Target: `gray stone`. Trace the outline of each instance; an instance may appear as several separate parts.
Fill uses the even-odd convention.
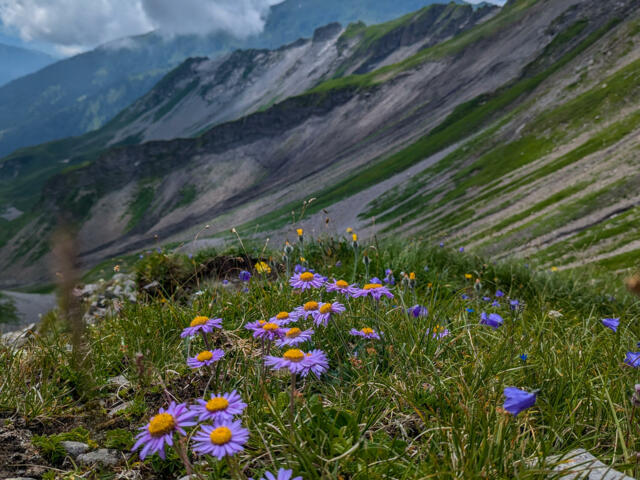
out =
[[[104,449],[97,449],[99,450],[77,456],[77,460],[80,464],[87,465],[91,465],[98,464],[102,466],[109,467],[117,465],[121,459],[119,454],[116,450]]]
[[[127,378],[122,375],[117,375],[119,376],[112,377],[108,379],[108,383],[120,387],[126,387],[130,385],[130,383]]]
[[[114,478],[117,480],[141,480],[142,478],[140,471],[136,470],[127,470],[116,474],[118,475]]]
[[[37,480],[31,477],[11,477],[9,478],[4,479],[7,480]]]
[[[32,323],[25,328],[21,330],[16,331],[3,334],[0,338],[0,342],[8,346],[16,348],[20,348],[24,346],[27,342],[29,338],[33,335],[36,324]]]
[[[82,454],[86,453],[89,449],[89,446],[85,443],[73,441],[62,441],[61,444],[65,450],[71,457],[75,458]]]
[[[557,478],[558,471],[566,473],[559,478],[562,480],[576,480],[580,479],[589,480],[634,480],[633,478],[615,470],[601,462],[589,452],[583,449],[576,449],[565,455],[557,455],[546,459],[545,464],[552,468],[552,471],[557,473],[549,477]]]
[[[109,416],[112,417],[116,415],[120,412],[126,409],[131,406],[134,403],[130,401],[127,401],[112,408],[108,413]]]

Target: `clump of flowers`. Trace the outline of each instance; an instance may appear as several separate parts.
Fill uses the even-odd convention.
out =
[[[434,338],[440,339],[449,335],[449,330],[444,327],[440,325],[436,325],[431,329],[427,329],[427,335],[431,334],[433,339]]]

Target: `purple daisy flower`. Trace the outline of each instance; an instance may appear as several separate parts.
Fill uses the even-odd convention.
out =
[[[260,478],[259,480],[303,480],[301,476],[293,477],[292,479],[293,471],[291,470],[286,470],[282,468],[278,470],[277,476],[269,472],[265,472],[265,477]],[[249,480],[253,480],[251,477]]]
[[[613,331],[616,332],[619,325],[619,318],[607,318],[602,320],[603,325],[608,328],[609,328]]]
[[[172,446],[174,432],[186,437],[185,427],[195,426],[196,422],[191,421],[196,414],[188,409],[185,403],[179,404],[172,402],[167,409],[160,408],[159,413],[151,418],[149,422],[146,426],[140,428],[141,432],[136,437],[136,442],[131,450],[132,452],[143,446],[139,454],[140,459],[143,460],[148,456],[157,453],[163,459],[165,459],[164,449],[166,445]]]
[[[350,334],[354,336],[357,336],[362,337],[368,339],[374,339],[378,340],[380,339],[380,335],[371,328],[367,327],[366,327],[359,330],[353,328],[350,330]]]
[[[246,325],[245,328],[253,332],[253,337],[271,341],[283,337],[286,331],[281,326],[281,322],[277,320],[266,322],[263,321],[253,322]]]
[[[293,316],[291,312],[281,311],[275,316],[270,318],[269,320],[270,322],[279,323],[279,325],[283,326],[289,324],[289,323],[297,321],[297,319]]]
[[[275,345],[279,347],[286,346],[295,346],[310,340],[314,332],[313,330],[309,329],[304,331],[297,327],[293,327],[286,330],[285,336],[275,342]]]
[[[304,377],[311,371],[318,376],[328,369],[328,361],[325,354],[320,350],[314,350],[305,354],[302,350],[296,349],[290,349],[285,352],[282,357],[268,356],[265,357],[265,364],[275,370],[287,368],[291,373],[298,374]]]
[[[314,288],[320,288],[324,285],[325,281],[324,277],[318,274],[309,272],[304,272],[297,274],[293,275],[290,280],[290,285],[294,288],[304,290]]]
[[[301,319],[304,320],[310,316],[314,317],[319,310],[320,304],[315,301],[309,301],[303,305],[295,308],[291,316],[297,320]]]
[[[418,304],[407,309],[407,313],[411,315],[415,318],[428,316],[428,309],[425,307]]]
[[[200,421],[229,421],[233,420],[233,416],[241,414],[247,406],[235,389],[232,392],[219,395],[212,394],[209,400],[197,399],[197,404],[192,408],[192,412],[196,413]]]
[[[315,325],[327,326],[328,322],[333,314],[338,315],[344,312],[346,309],[343,304],[336,302],[331,303],[320,303],[317,312],[313,316]]]
[[[504,389],[504,394],[506,398],[504,404],[504,409],[516,417],[522,411],[532,407],[536,401],[536,393],[530,393],[514,387],[508,387]]]
[[[640,368],[640,352],[627,352],[626,355],[625,360],[625,364],[632,367],[636,368]]]
[[[241,422],[238,420],[233,422],[227,421],[223,421],[216,422],[213,426],[209,425],[203,425],[193,438],[194,441],[193,450],[197,455],[210,455],[215,457],[219,460],[226,456],[232,456],[243,450],[249,436],[249,431],[241,426]]]
[[[251,278],[251,273],[245,270],[244,270],[239,273],[239,279],[243,282],[248,282]]]
[[[383,296],[390,298],[394,297],[392,293],[385,287],[379,283],[374,284],[366,284],[363,288],[356,292],[353,296],[354,297],[372,296],[375,300],[379,300]]]
[[[480,323],[484,325],[488,325],[494,329],[496,329],[501,326],[503,322],[503,318],[499,314],[495,313],[490,313],[488,316],[485,312],[481,312],[481,319]]]
[[[211,333],[214,328],[222,329],[222,318],[210,318],[203,316],[197,316],[190,322],[190,326],[184,329],[181,334],[181,338],[189,337],[196,335],[201,332],[206,333]]]
[[[348,296],[352,296],[359,290],[356,284],[352,284],[354,285],[349,285],[345,280],[339,280],[332,283],[326,283],[326,292],[338,292],[344,295]]]
[[[201,352],[194,357],[188,358],[187,363],[189,367],[193,369],[200,368],[204,366],[208,366],[218,361],[224,357],[224,351],[220,349],[216,349],[212,351],[206,350]]]
[[[449,335],[450,334],[449,330],[442,326],[438,325],[437,325],[432,329],[434,330],[428,329],[426,331],[427,335],[431,334],[433,339],[434,338],[440,339]]]

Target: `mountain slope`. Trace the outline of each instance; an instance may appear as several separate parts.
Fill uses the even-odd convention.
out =
[[[473,9],[468,5],[433,5],[389,23],[368,27],[358,24],[356,31],[351,27],[342,35],[340,24],[331,24],[315,31],[312,39],[300,40],[276,50],[240,50],[217,59],[197,58],[189,59],[167,75],[146,95],[119,114],[103,128],[78,137],[20,150],[0,162],[0,209],[11,206],[26,212],[39,197],[43,182],[54,173],[93,161],[106,146],[128,145],[150,140],[192,136],[216,124],[267,108],[282,99],[302,93],[325,79],[340,75],[365,62],[371,66],[382,65],[388,58],[401,59],[470,27],[494,13],[496,8]],[[362,55],[364,45],[378,60]]]
[[[0,43],[0,86],[18,78],[36,71],[54,62],[54,58],[44,53],[33,50],[7,45]]]
[[[388,20],[434,2],[431,0],[402,0],[392,3],[382,0],[345,2],[312,0],[287,0],[273,8],[262,34],[241,41],[222,33],[206,37],[186,36],[167,38],[154,33],[112,42],[89,52],[58,62],[35,74],[30,75],[0,89],[0,156],[7,155],[18,148],[76,135],[97,129],[111,119],[120,111],[145,93],[170,70],[190,56],[214,56],[239,48],[273,48],[311,34],[315,28],[335,21],[345,23],[359,19],[378,22]]]
[[[219,236],[199,241],[201,245],[217,244],[232,226],[243,233],[282,239],[290,229],[291,212],[305,199],[316,198],[306,209],[308,217],[299,224],[312,231],[340,231],[348,225],[368,232],[418,232],[452,239],[498,255],[526,250],[528,242],[544,238],[544,230],[582,221],[600,227],[637,198],[632,183],[621,185],[633,151],[638,149],[635,116],[640,77],[634,69],[638,59],[640,20],[631,0],[605,6],[598,1],[524,0],[509,3],[497,16],[459,35],[371,72],[328,80],[308,91],[238,120],[213,127],[196,139],[161,141],[112,149],[89,165],[56,176],[47,185],[40,207],[48,218],[69,210],[81,221],[82,260],[88,264],[161,241],[184,241],[206,224]],[[5,245],[1,258],[7,275],[18,270],[35,278],[39,269],[34,263],[48,224],[36,217]],[[506,235],[524,219],[533,223],[525,228],[526,236]]]

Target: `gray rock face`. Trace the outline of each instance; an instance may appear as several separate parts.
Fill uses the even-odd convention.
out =
[[[89,449],[88,445],[82,442],[70,441],[62,441],[61,444],[65,450],[71,457],[75,458],[82,454],[86,453]]]
[[[117,465],[121,459],[119,454],[116,450],[104,449],[97,449],[99,450],[77,456],[77,459],[80,464],[87,465],[99,465],[107,467],[111,467]]]

